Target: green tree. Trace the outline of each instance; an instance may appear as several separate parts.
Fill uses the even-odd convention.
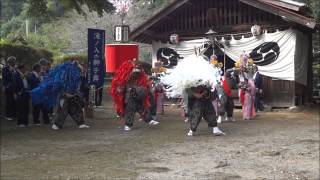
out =
[[[0,16],[1,20],[1,24],[2,23],[9,20],[13,17],[15,17],[19,15],[22,10],[24,2],[25,1],[17,0],[1,0],[0,2],[1,12]]]
[[[65,34],[53,24],[49,23],[48,24],[44,24],[41,28],[38,34],[32,33],[31,32],[26,40],[27,41],[27,45],[36,48],[40,48],[47,49],[54,53],[54,55],[59,55],[63,54],[68,47],[69,45],[68,41]],[[57,31],[58,32],[60,33],[58,35]]]
[[[7,22],[2,24],[1,27],[0,34],[1,38],[7,37],[7,38],[13,35],[14,34],[21,33],[23,30],[24,26],[24,22],[21,18],[17,17],[14,17],[8,21]]]
[[[113,4],[108,0],[28,0],[27,2],[29,6],[27,12],[30,17],[37,17],[40,15],[48,15],[49,13],[48,9],[48,5],[56,5],[56,7],[58,7],[61,12],[72,10],[76,10],[79,14],[86,15],[85,11],[83,10],[83,6],[87,6],[90,12],[97,12],[99,16],[101,16],[106,12],[112,12],[114,9]],[[62,7],[63,11],[61,11]]]
[[[314,17],[315,17],[318,24],[320,23],[320,1],[318,0],[309,0],[309,1],[308,3],[313,13]]]

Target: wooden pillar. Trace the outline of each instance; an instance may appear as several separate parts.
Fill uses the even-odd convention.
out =
[[[306,102],[304,103],[310,103],[312,102],[313,94],[313,62],[314,60],[312,50],[313,49],[312,42],[312,32],[308,31],[304,33],[307,33],[308,35],[308,41],[309,45],[308,54],[308,59],[307,76],[307,88],[304,90],[308,92],[303,93],[307,96],[304,98]]]

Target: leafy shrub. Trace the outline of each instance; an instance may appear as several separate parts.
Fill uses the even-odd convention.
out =
[[[50,61],[52,62],[53,56],[52,52],[49,51],[44,49],[40,49],[34,48],[27,46],[23,45],[11,44],[1,43],[0,46],[0,56],[2,59],[6,59],[10,56],[15,56],[17,59],[17,64],[22,63],[26,65],[28,69],[32,69],[31,68],[33,64],[38,62],[41,58],[45,58]]]
[[[88,59],[87,55],[81,54],[74,54],[70,55],[65,55],[54,57],[54,64],[60,64],[66,61],[74,60],[78,60],[81,64],[87,64],[87,59]]]

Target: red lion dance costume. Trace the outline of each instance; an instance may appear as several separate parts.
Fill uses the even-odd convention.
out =
[[[111,85],[110,93],[112,97],[114,103],[114,107],[117,113],[125,122],[124,130],[130,130],[133,125],[134,116],[137,111],[145,121],[151,125],[155,125],[159,122],[152,120],[149,109],[150,105],[150,99],[149,95],[150,87],[147,74],[144,71],[139,61],[135,60],[128,60],[122,64],[116,72]]]

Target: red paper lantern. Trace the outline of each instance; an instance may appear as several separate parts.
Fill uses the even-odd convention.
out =
[[[136,58],[137,60],[139,56],[139,49],[138,45],[134,44],[107,44],[105,47],[105,56],[106,72],[109,73],[114,73],[124,61]]]

